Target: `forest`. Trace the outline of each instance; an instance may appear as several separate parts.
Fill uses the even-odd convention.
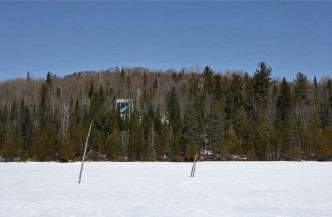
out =
[[[121,68],[117,67],[101,71],[87,71],[74,73],[60,78],[49,71],[43,79],[33,79],[28,71],[25,78],[9,80],[0,82],[0,161],[46,161],[69,162],[81,160],[91,120],[93,124],[88,144],[87,160],[94,161],[192,161],[197,153],[201,160],[247,160],[268,161],[291,160],[310,160],[327,161],[332,160],[332,82],[330,77],[309,80],[305,74],[298,72],[293,81],[272,78],[272,67],[261,61],[252,76],[242,71],[228,71],[224,73],[214,72],[211,68],[158,71],[144,68]],[[123,113],[116,105],[116,99],[132,99],[132,109]]]

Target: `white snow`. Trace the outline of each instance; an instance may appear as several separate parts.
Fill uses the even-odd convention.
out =
[[[242,216],[255,217],[266,216],[297,216],[301,217],[324,216],[332,216],[332,163],[310,162],[198,162],[194,179],[189,177],[192,163],[158,163],[154,162],[146,163],[137,162],[131,163],[123,163],[105,162],[101,163],[85,162],[82,177],[82,182],[78,185],[78,177],[81,163],[29,163],[0,163],[0,216],[27,217],[43,217],[76,216],[80,217],[119,216],[123,217],[130,216],[154,217],[159,216],[179,217]]]

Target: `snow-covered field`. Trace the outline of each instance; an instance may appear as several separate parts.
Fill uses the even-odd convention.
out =
[[[84,166],[82,177],[82,182],[78,184],[80,163],[0,163],[0,216],[6,217],[11,216],[15,217],[24,216],[33,217],[40,216],[44,217],[75,216],[82,217],[113,216],[149,216],[153,217],[162,216],[178,217],[243,216],[257,217],[262,216],[297,216],[301,217],[310,216],[332,216],[332,163],[304,162],[198,162],[195,177],[189,178],[192,163],[114,163],[110,162],[100,163],[87,162]]]

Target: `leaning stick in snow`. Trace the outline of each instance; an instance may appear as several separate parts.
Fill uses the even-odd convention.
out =
[[[193,164],[190,177],[194,177],[196,166],[196,164],[197,154],[196,154]]]
[[[87,149],[88,141],[91,130],[92,125],[93,121],[91,121],[91,122],[88,133],[85,146],[84,152],[82,160],[81,168],[80,170],[79,179],[78,183],[82,182],[81,181],[81,178],[83,167],[84,162]]]
[[[194,165],[193,172],[193,176],[191,177],[194,177],[197,163],[197,162],[196,160]],[[197,156],[197,155],[196,154],[196,156]]]

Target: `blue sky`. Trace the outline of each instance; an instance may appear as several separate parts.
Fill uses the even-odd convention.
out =
[[[119,66],[135,67],[140,66],[152,69],[169,69],[194,68],[198,65],[202,67],[209,65],[214,71],[241,70],[253,74],[259,62],[264,61],[273,68],[273,77],[285,77],[289,80],[293,80],[298,71],[304,73],[312,80],[314,76],[321,77],[332,75],[332,2],[325,1],[259,2],[244,1],[236,2],[213,1],[209,2],[173,1],[91,2],[64,1],[60,2],[24,1],[22,2],[0,2],[0,81],[26,76],[28,70],[34,78],[44,78],[49,71],[59,76],[87,70],[101,70]]]

